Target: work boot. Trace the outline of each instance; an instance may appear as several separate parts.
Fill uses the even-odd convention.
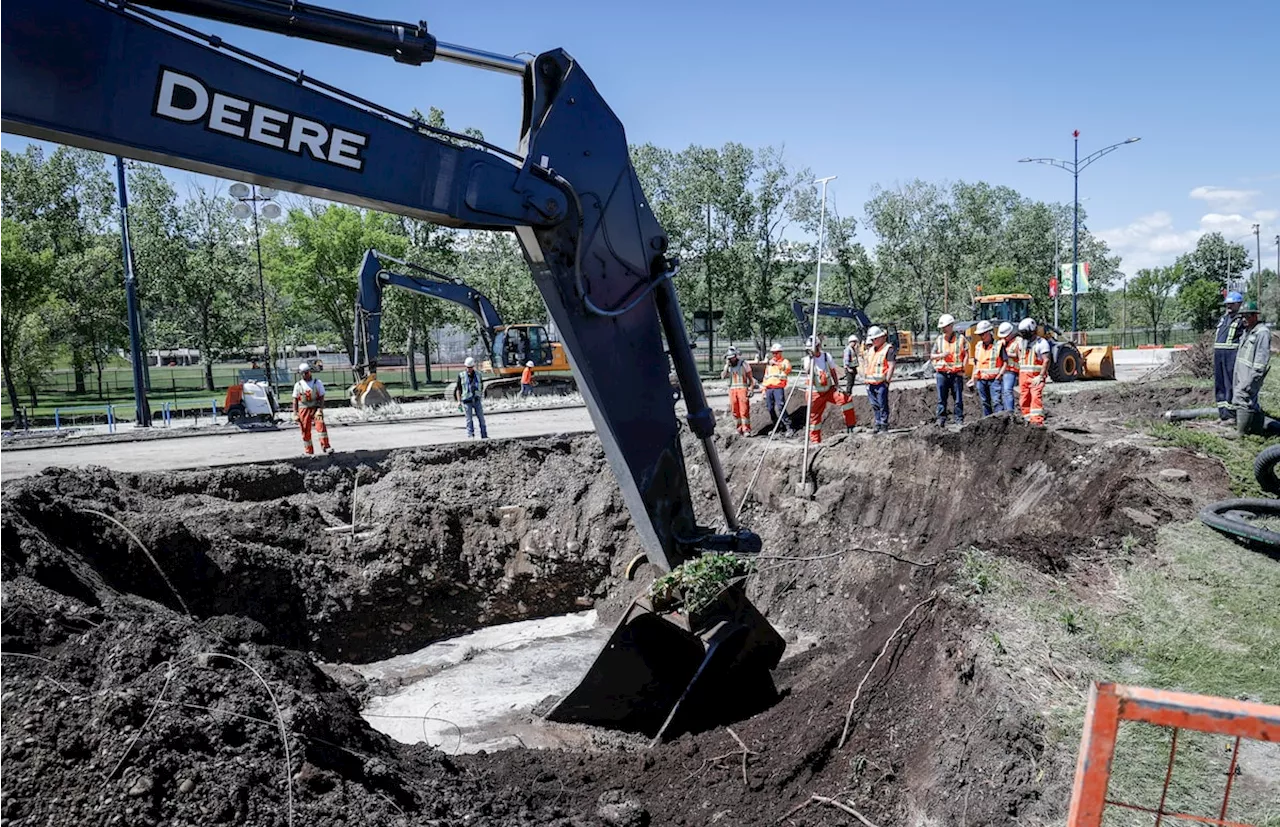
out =
[[[940,427],[945,427],[946,423],[946,419],[944,415],[943,417],[938,417],[936,421],[936,426],[942,428]]]
[[[856,432],[856,426],[846,426],[845,434],[852,434]]]

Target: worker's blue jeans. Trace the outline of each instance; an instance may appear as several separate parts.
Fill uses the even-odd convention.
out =
[[[521,384],[521,397],[532,396],[532,384]]]
[[[935,416],[939,420],[945,420],[947,413],[947,403],[949,397],[954,400],[954,420],[957,424],[962,423],[964,415],[963,406],[963,387],[965,380],[964,373],[946,373],[938,372],[936,376],[937,396],[937,403]]]
[[[889,400],[889,387],[888,383],[867,384],[867,394],[873,414],[874,425],[887,427],[890,415]]]
[[[1215,400],[1220,420],[1233,420],[1235,416],[1232,404],[1234,377],[1234,370],[1238,349],[1214,349],[1214,384]]]
[[[784,420],[780,429],[787,434],[791,432],[790,422],[787,418],[785,409],[786,401],[786,388],[767,388],[765,392],[767,409],[772,423],[776,423],[780,417]]]
[[[1001,375],[1000,381],[1001,395],[1003,404],[1001,409],[1006,412],[1017,412],[1018,392],[1018,374],[1015,372],[1007,372]]]
[[[989,416],[1003,408],[1001,393],[1000,378],[994,379],[979,379],[975,380],[976,391],[981,404],[983,416]]]
[[[466,416],[467,433],[469,438],[474,436],[474,431],[473,418],[478,419],[481,437],[483,439],[487,439],[487,429],[483,411],[481,398],[475,397],[471,399],[464,401],[464,405]]]

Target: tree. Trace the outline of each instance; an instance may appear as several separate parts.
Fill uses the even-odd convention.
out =
[[[1151,322],[1153,343],[1157,341],[1160,325],[1165,320],[1169,303],[1184,275],[1179,265],[1140,270],[1129,286],[1129,292],[1146,318]]]
[[[254,299],[256,292],[248,258],[251,241],[242,225],[233,215],[233,201],[195,185],[188,199],[181,209],[178,219],[186,249],[175,259],[159,283],[159,292],[172,313],[175,327],[200,350],[206,390],[214,390],[212,364],[243,348],[257,316]]]
[[[387,214],[350,207],[311,202],[308,208],[291,208],[283,221],[269,227],[262,240],[264,256],[273,285],[290,299],[291,321],[302,329],[318,329],[337,337],[354,363],[354,307],[357,288],[357,273],[365,251],[374,248],[396,256],[403,256],[406,238],[399,233],[395,218]]]
[[[1181,317],[1188,322],[1195,331],[1203,333],[1214,328],[1217,320],[1222,312],[1223,298],[1220,285],[1214,280],[1207,278],[1196,278],[1185,284],[1179,289],[1177,298]]]
[[[1195,249],[1178,257],[1177,261],[1182,265],[1184,277],[1187,283],[1201,279],[1210,281],[1218,285],[1220,289],[1225,289],[1230,281],[1237,280],[1250,269],[1251,259],[1246,248],[1238,242],[1227,242],[1221,232],[1214,232],[1202,236],[1198,239]]]
[[[38,404],[36,389],[40,378],[51,366],[51,348],[40,348],[50,342],[46,334],[40,342],[31,340],[35,329],[28,319],[38,316],[40,308],[51,299],[49,278],[53,268],[53,253],[47,249],[35,252],[29,249],[24,226],[5,216],[0,234],[3,253],[0,257],[0,357],[7,394],[15,412],[21,405],[17,388],[19,380],[26,385],[32,407]]]
[[[871,199],[864,206],[867,222],[880,240],[876,249],[876,259],[889,270],[891,280],[900,286],[900,307],[913,309],[923,321],[923,330],[931,329],[930,321],[941,294],[941,239],[947,231],[946,224],[948,220],[945,191],[936,185],[917,179],[891,190],[875,185]]]

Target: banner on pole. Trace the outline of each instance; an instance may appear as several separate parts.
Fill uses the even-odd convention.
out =
[[[1075,293],[1085,293],[1089,292],[1089,281],[1090,267],[1089,262],[1080,262],[1078,265],[1078,272]],[[1070,293],[1071,275],[1071,264],[1061,264],[1062,281],[1069,287],[1066,292]]]
[[[1055,277],[1051,277],[1049,283],[1049,296],[1055,299],[1058,295],[1058,279]]]

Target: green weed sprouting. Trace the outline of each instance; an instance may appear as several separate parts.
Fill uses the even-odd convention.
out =
[[[755,559],[732,553],[714,553],[701,555],[678,566],[670,572],[660,577],[649,588],[649,598],[654,610],[660,612],[683,610],[686,614],[698,612],[705,608],[733,581],[755,571]]]

